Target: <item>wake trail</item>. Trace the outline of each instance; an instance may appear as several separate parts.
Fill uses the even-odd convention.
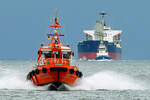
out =
[[[116,90],[129,90],[127,89],[134,90],[140,90],[147,89],[147,87],[145,87],[145,83],[142,82],[138,80],[135,80],[127,75],[118,73],[117,72],[109,71],[102,71],[104,72],[99,72],[93,75],[83,78],[82,79],[81,81],[80,79],[80,85],[78,82],[78,85],[71,87],[69,86],[68,88],[71,90],[96,90],[101,89]]]
[[[87,77],[83,77],[80,81],[77,82],[76,86],[66,86],[70,89],[68,90],[96,90],[100,89],[117,90],[124,90],[128,89],[135,90],[140,90],[147,89],[146,85],[141,82],[142,81],[136,80],[132,78],[127,75],[111,71],[102,71],[104,72],[99,72]],[[32,82],[26,80],[26,77],[27,73],[25,72],[15,70],[11,69],[5,69],[5,71],[2,71],[0,77],[0,89],[28,89],[43,90],[47,90],[47,86],[38,87],[34,86]]]
[[[1,72],[0,81],[0,89],[24,89],[39,90],[44,90],[47,88],[43,87],[35,87],[31,82],[26,80],[26,77],[27,73],[25,72],[9,69],[5,69],[5,71]]]

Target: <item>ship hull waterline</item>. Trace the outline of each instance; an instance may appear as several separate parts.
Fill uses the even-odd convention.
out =
[[[91,60],[96,58],[97,54],[96,53],[98,52],[79,52],[78,55],[79,59]],[[108,53],[110,57],[114,60],[120,60],[121,58],[121,54],[119,53]]]

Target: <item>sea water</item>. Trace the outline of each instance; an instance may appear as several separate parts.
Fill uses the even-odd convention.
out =
[[[77,63],[80,70],[81,71],[82,71],[84,75],[82,79],[77,81],[77,83],[73,86],[67,86],[69,90],[70,91],[51,91],[47,90],[47,86],[42,87],[38,87],[34,86],[31,82],[26,80],[26,76],[29,71],[35,66],[35,62],[30,60],[0,60],[0,100],[150,100],[150,61],[146,60],[130,60],[108,61],[84,61],[76,60],[76,64]]]

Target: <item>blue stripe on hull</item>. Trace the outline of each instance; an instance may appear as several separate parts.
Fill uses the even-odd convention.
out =
[[[108,60],[113,59],[108,56],[98,56],[100,57],[96,57],[95,60],[101,60],[106,59]]]

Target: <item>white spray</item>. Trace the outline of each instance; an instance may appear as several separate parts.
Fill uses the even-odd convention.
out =
[[[116,90],[125,90],[129,89],[134,90],[142,90],[147,88],[143,86],[141,82],[133,79],[126,75],[117,73],[112,71],[102,71],[104,72],[99,72],[91,76],[86,77],[81,80],[80,79],[80,84],[77,85],[73,87],[67,87],[71,90],[96,90],[101,89]]]

